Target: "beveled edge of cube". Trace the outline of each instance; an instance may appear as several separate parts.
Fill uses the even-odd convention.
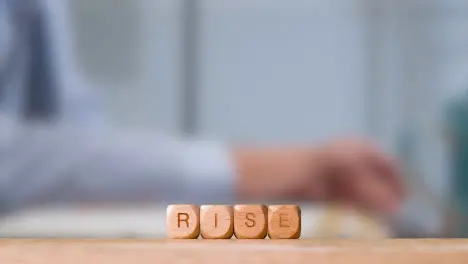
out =
[[[268,210],[268,206],[264,204],[236,204],[231,207],[235,210],[239,207],[247,207],[258,206],[265,210],[265,209]]]
[[[302,212],[300,205],[290,204],[277,204],[275,205],[268,205],[268,210],[274,211],[278,209],[280,209],[284,207],[289,207],[294,208],[297,212],[300,217]]]
[[[232,210],[234,209],[232,205],[224,204],[202,204],[204,205],[200,205],[200,210],[207,209],[205,208],[219,207],[223,207],[230,208]]]

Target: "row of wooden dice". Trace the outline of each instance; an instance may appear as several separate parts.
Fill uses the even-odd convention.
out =
[[[166,224],[168,237],[178,239],[195,239],[200,236],[205,239],[230,239],[233,235],[239,239],[264,239],[267,235],[271,239],[298,239],[301,234],[301,211],[299,206],[295,205],[273,205],[269,206],[261,205],[237,205],[233,206],[225,205],[169,205],[167,209],[167,215]]]

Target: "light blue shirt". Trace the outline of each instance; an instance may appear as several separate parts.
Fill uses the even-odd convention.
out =
[[[119,131],[99,126],[89,126],[79,122],[53,123],[55,124],[24,122],[21,117],[22,104],[26,85],[24,81],[28,67],[28,58],[18,57],[21,61],[11,74],[11,80],[3,84],[0,104],[0,209],[6,212],[32,206],[58,202],[74,203],[89,202],[111,202],[128,203],[133,202],[168,203],[234,203],[234,173],[227,146],[220,142],[185,140],[159,134],[155,131]],[[11,51],[16,29],[11,11],[4,6],[8,1],[25,2],[32,0],[0,0],[0,63],[4,64]],[[73,102],[73,98],[88,98],[84,96],[76,96],[81,88],[77,85],[61,90],[61,104],[73,107],[63,107],[59,110],[73,109],[73,113],[67,116],[83,118],[97,116],[97,112],[89,112],[89,106],[81,101]],[[66,96],[71,91],[75,96]],[[0,64],[0,69],[5,69],[4,65]],[[25,50],[22,54],[31,55]]]

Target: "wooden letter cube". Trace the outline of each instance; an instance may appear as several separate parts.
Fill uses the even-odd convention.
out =
[[[232,237],[234,230],[234,223],[233,210],[232,206],[220,205],[203,205],[200,210],[201,236],[206,239],[229,239]]]
[[[298,205],[274,205],[268,207],[268,236],[272,239],[298,239],[301,234],[301,211]]]
[[[236,205],[234,208],[234,234],[236,238],[241,239],[264,239],[267,234],[267,207],[263,205]]]
[[[194,239],[198,238],[200,231],[200,208],[195,205],[169,205],[167,208],[167,216],[166,223],[167,233],[168,237],[178,239]]]

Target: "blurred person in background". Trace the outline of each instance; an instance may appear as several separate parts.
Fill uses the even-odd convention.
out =
[[[192,203],[233,203],[241,201],[336,201],[379,212],[395,212],[402,201],[403,187],[396,164],[371,143],[358,140],[343,140],[311,146],[234,147],[222,142],[190,140],[162,135],[153,131],[126,131],[60,122],[64,105],[73,103],[73,94],[67,97],[66,93],[77,94],[81,91],[71,91],[70,87],[60,87],[56,81],[57,77],[49,53],[54,39],[48,35],[48,23],[46,7],[41,0],[0,0],[0,208],[4,213],[33,206],[55,203]],[[89,113],[90,105],[80,103],[77,112],[90,114],[93,118],[100,113]]]

